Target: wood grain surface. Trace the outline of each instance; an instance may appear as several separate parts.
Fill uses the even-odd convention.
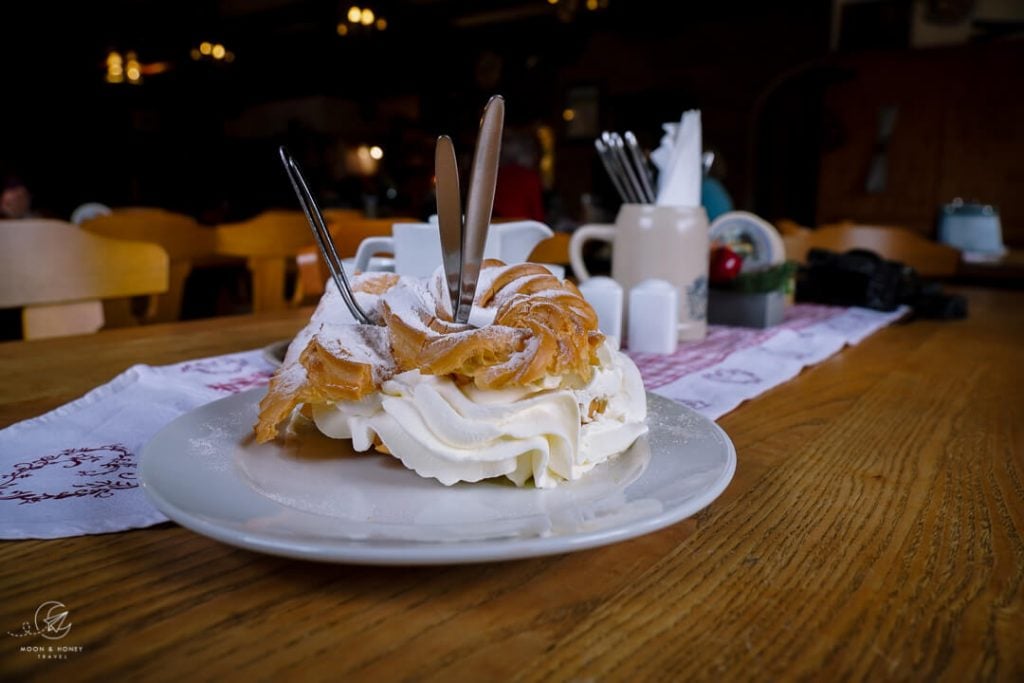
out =
[[[1024,369],[1024,294],[971,289],[969,321],[916,321],[887,328],[719,419],[739,451],[737,476],[723,495],[695,518],[633,541],[563,556],[468,566],[411,568],[325,565],[269,557],[229,547],[169,524],[139,531],[48,541],[0,543],[0,680],[352,680],[356,681],[625,680],[1024,680]],[[55,407],[137,362],[165,363],[263,345],[295,332],[308,311],[116,331],[83,338],[0,345],[0,426]],[[69,607],[74,628],[65,641],[83,649],[62,660],[39,660],[12,636],[44,600],[59,600]]]

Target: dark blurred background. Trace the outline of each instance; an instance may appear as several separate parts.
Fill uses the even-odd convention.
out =
[[[493,92],[507,97],[508,127],[540,140],[548,219],[563,228],[613,210],[618,202],[593,153],[593,139],[602,129],[633,130],[648,149],[658,144],[662,122],[676,121],[686,108],[702,109],[705,147],[717,151],[715,171],[739,208],[811,225],[845,218],[907,227],[933,235],[938,206],[957,196],[999,205],[1007,244],[1024,245],[1024,4],[1018,0],[841,0],[810,2],[727,0],[699,4],[641,0],[209,0],[205,1],[113,0],[4,3],[1,171],[21,176],[32,190],[36,210],[64,218],[81,202],[158,206],[189,213],[211,224],[294,203],[274,150],[285,142],[302,162],[326,205],[360,207],[378,215],[426,216],[434,211],[431,189],[433,143],[439,133],[451,133],[463,155],[471,153],[481,106]],[[884,187],[868,186],[868,168],[880,153],[889,167]]]

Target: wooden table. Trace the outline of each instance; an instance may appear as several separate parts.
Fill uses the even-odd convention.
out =
[[[184,680],[190,672],[205,680],[558,680],[1023,679],[1024,662],[1024,294],[971,289],[969,321],[921,321],[889,327],[720,419],[738,450],[738,472],[725,494],[695,518],[636,540],[571,555],[471,566],[403,568],[322,565],[259,555],[217,543],[170,524],[131,532],[49,541],[0,543],[0,679]],[[303,312],[116,331],[91,337],[0,346],[0,426],[56,407],[136,362],[163,363],[254,347],[288,336],[303,323]],[[16,630],[44,600],[60,600],[72,610],[74,641],[84,649],[58,661],[38,660],[2,631]]]

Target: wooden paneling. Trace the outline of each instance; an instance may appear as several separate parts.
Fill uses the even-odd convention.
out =
[[[852,78],[831,88],[826,96],[826,109],[835,126],[832,143],[822,152],[818,196],[818,224],[847,219],[873,224],[900,225],[929,236],[934,235],[938,207],[958,196],[998,205],[1002,215],[1004,239],[1009,244],[1024,244],[1024,125],[1024,92],[1020,81],[1024,68],[1024,41],[1006,41],[982,45],[891,53],[866,53],[843,58],[840,65],[851,70]],[[883,192],[869,194],[864,187],[877,140],[879,110],[889,104],[899,107],[888,151],[888,182]]]

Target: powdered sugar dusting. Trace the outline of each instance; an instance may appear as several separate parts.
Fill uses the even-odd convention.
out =
[[[370,366],[375,384],[379,384],[392,376],[397,371],[391,354],[388,329],[384,326],[355,324],[351,325],[325,324],[315,335],[317,342],[333,355]]]

